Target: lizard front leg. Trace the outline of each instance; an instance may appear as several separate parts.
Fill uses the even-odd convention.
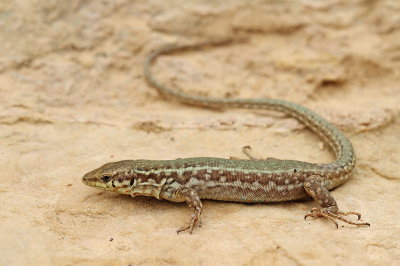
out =
[[[361,217],[361,213],[351,211],[349,212],[340,212],[336,202],[329,192],[322,184],[322,177],[316,175],[312,175],[306,179],[304,183],[304,187],[308,195],[309,195],[319,204],[321,208],[313,208],[309,214],[305,215],[305,219],[308,217],[323,217],[333,222],[338,229],[338,223],[334,220],[337,219],[343,221],[349,224],[356,225],[363,225],[370,226],[370,224],[365,222],[353,222],[343,217],[352,214],[357,216],[359,221]]]
[[[199,196],[198,195],[196,191],[190,188],[182,187],[176,191],[177,198],[178,197],[183,197],[190,208],[194,209],[194,213],[193,213],[190,221],[187,226],[183,226],[183,227],[177,230],[177,233],[188,230],[189,230],[190,235],[192,233],[193,229],[197,222],[201,227],[201,222],[200,218],[203,206]]]

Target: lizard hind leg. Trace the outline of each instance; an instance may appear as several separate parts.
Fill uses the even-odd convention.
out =
[[[251,152],[252,149],[251,146],[247,145],[242,147],[242,152],[251,160],[264,160],[264,159],[257,158],[252,155]],[[240,158],[232,156],[230,156],[230,159],[233,160],[240,160]],[[269,157],[265,159],[265,160],[269,160],[274,159],[276,158]]]
[[[182,187],[184,188],[180,188],[177,192],[181,196],[183,196],[186,202],[189,206],[191,208],[195,211],[194,212],[188,225],[184,226],[177,230],[177,233],[183,232],[188,230],[191,235],[193,230],[193,229],[196,224],[200,227],[202,223],[201,222],[201,218],[200,218],[202,211],[203,206],[199,196],[198,195],[196,191],[190,188],[188,188]]]
[[[260,160],[252,156],[251,151],[251,146],[247,145],[242,147],[242,152],[251,160]],[[234,156],[230,156],[229,160],[242,160],[239,158]]]
[[[257,158],[253,157],[253,155],[251,153],[251,146],[247,145],[242,147],[242,152],[251,160],[258,160]]]
[[[260,158],[257,158],[252,155],[251,152],[252,149],[251,146],[247,145],[242,147],[242,152],[251,160],[280,160],[273,157],[268,157],[264,159]]]
[[[370,226],[370,224],[365,222],[356,222],[346,219],[345,216],[350,215],[355,215],[359,218],[357,220],[361,219],[361,213],[351,211],[347,212],[341,212],[338,207],[334,199],[326,188],[322,184],[322,177],[314,175],[307,178],[304,183],[304,187],[308,195],[309,195],[319,204],[321,208],[313,208],[309,214],[305,215],[305,219],[308,217],[312,217],[316,218],[321,217],[325,218],[333,222],[338,229],[338,224],[335,220],[340,220],[346,223],[359,226],[360,225]]]

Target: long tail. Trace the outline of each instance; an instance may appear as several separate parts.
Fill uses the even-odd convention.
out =
[[[173,46],[162,48],[150,54],[147,58],[144,64],[144,75],[148,83],[157,89],[161,94],[174,99],[182,103],[209,108],[235,108],[258,109],[267,109],[279,111],[287,114],[297,119],[303,123],[322,138],[330,147],[336,155],[335,165],[342,171],[350,172],[354,168],[356,159],[352,144],[342,132],[329,122],[314,112],[300,105],[284,100],[261,98],[237,99],[231,99],[208,97],[192,95],[179,91],[173,89],[161,83],[155,79],[151,71],[151,66],[159,56],[174,53],[180,51],[197,49],[206,46],[220,46],[232,42],[232,40],[226,40],[222,41],[182,46]]]

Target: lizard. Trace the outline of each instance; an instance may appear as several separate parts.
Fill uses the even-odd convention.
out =
[[[159,82],[152,73],[151,67],[159,56],[202,47],[226,44],[225,41],[203,44],[187,45],[179,46],[175,45],[162,48],[148,55],[144,64],[144,76],[149,85],[157,89],[162,95],[185,104],[218,109],[234,108],[257,109],[268,109],[282,112],[304,123],[308,128],[319,136],[330,147],[337,159],[331,163],[312,163],[294,160],[282,160],[273,158],[261,159],[255,159],[244,149],[249,160],[208,157],[187,158],[171,160],[126,160],[107,163],[85,174],[82,178],[83,183],[89,186],[132,196],[148,196],[175,202],[186,202],[193,211],[190,221],[176,232],[188,231],[192,233],[195,225],[201,226],[202,199],[248,203],[256,203],[279,202],[311,198],[318,202],[319,208],[314,208],[303,217],[325,218],[333,222],[338,229],[337,219],[349,224],[360,226],[370,226],[369,222],[360,222],[361,214],[353,211],[344,212],[339,210],[337,203],[329,191],[347,181],[351,175],[356,163],[356,156],[350,140],[336,127],[318,114],[303,106],[286,100],[263,98],[254,98],[242,99],[220,98],[192,95],[172,88]],[[356,215],[359,220],[355,221],[347,219],[347,215]]]

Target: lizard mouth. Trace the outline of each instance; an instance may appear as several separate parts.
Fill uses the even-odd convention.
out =
[[[91,181],[87,180],[89,179],[82,178],[82,181],[85,185],[92,186],[92,187],[95,186],[95,182]]]
[[[107,184],[102,183],[102,182],[86,180],[82,179],[82,181],[85,185],[96,188],[109,190],[113,190],[113,188],[108,187]]]
[[[87,174],[85,174],[82,178],[82,182],[87,185],[89,185],[90,182]]]

